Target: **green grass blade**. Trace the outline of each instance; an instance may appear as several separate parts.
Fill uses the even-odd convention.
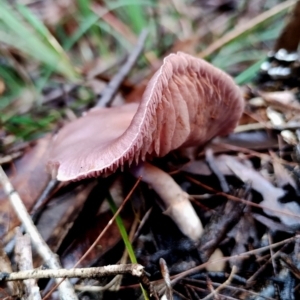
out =
[[[90,10],[90,0],[78,0],[76,1],[78,6],[79,10],[84,17],[88,17],[91,11]]]
[[[99,17],[93,14],[90,14],[87,18],[83,20],[79,27],[71,37],[63,44],[63,48],[67,50],[70,50],[79,39],[90,30],[90,28],[98,22],[99,18]]]
[[[61,56],[62,59],[67,60],[63,63],[69,64],[69,62],[66,54],[61,46],[43,23],[33,14],[31,12],[28,8],[22,5],[17,5],[18,10],[25,19],[39,34],[49,45],[49,46],[53,48],[53,50],[57,52],[57,54]]]
[[[37,18],[27,12],[26,9],[21,9],[24,15],[24,19],[29,23],[27,23],[21,18],[21,14],[19,14],[10,7],[4,3],[1,3],[0,16],[0,41],[4,42],[12,47],[17,48],[22,52],[47,65],[51,66],[68,78],[72,80],[76,79],[76,73],[72,65],[68,60],[63,51],[58,51],[59,47],[58,43],[53,47],[55,39],[50,33],[47,33],[39,21],[33,19]],[[45,43],[45,38],[40,34],[46,34],[47,39],[51,44]]]
[[[123,222],[120,216],[118,215],[115,220],[119,230],[124,243],[128,253],[130,259],[132,263],[137,263],[137,260],[132,246],[127,233]],[[115,214],[117,210],[117,208],[110,194],[108,194],[107,200],[109,204],[111,211]]]
[[[234,79],[236,83],[237,84],[239,85],[247,83],[251,81],[257,74],[259,70],[261,65],[265,60],[265,58],[263,58],[252,65],[237,76]]]
[[[154,5],[156,4],[151,1],[122,0],[116,1],[110,1],[106,0],[105,2],[107,7],[111,10],[115,10],[122,7],[122,11],[124,15],[125,14],[124,18],[129,21],[128,22],[129,27],[132,28],[135,33],[140,33],[142,29],[148,27],[148,21],[145,14],[143,7],[146,6],[156,6]]]
[[[130,241],[123,222],[120,216],[118,215],[115,220],[119,230],[124,243],[129,256],[132,263],[137,263],[137,261],[132,245]],[[117,208],[114,201],[111,196],[110,193],[108,193],[107,200],[111,210],[112,211],[114,215],[115,214],[117,210]],[[143,295],[145,300],[149,300],[147,293],[144,288],[140,284],[142,291]]]

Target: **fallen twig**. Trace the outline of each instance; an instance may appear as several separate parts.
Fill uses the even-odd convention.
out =
[[[300,220],[300,216],[296,214],[278,210],[279,209],[274,209],[270,207],[252,202],[250,202],[245,199],[240,198],[214,189],[209,186],[204,184],[197,180],[191,177],[186,175],[186,179],[187,178],[192,182],[212,192],[216,195],[220,195],[226,197],[231,200],[234,201],[240,202],[246,204],[250,206],[255,207],[261,208],[268,211],[277,213],[277,215],[284,215],[289,216],[295,218],[299,218]]]
[[[116,218],[125,205],[135,189],[138,185],[141,179],[139,178],[132,189],[131,190],[112,218],[110,220],[102,231],[93,243],[85,253],[77,262],[74,266],[75,269],[86,257],[87,257],[94,247],[98,244],[100,240]],[[45,295],[44,299],[47,299],[58,286],[60,286],[60,284],[64,282],[65,279],[61,279],[63,280],[57,282],[55,286]],[[150,287],[150,282],[149,285]]]
[[[225,262],[234,259],[245,259],[245,257],[248,257],[254,254],[263,252],[264,251],[268,250],[271,248],[273,249],[279,246],[281,246],[295,241],[298,239],[300,239],[300,235],[295,235],[295,236],[270,245],[259,248],[252,250],[239,254],[231,256],[229,256],[213,261],[213,263]],[[193,274],[194,274],[207,267],[212,261],[211,262],[207,262],[192,268],[179,274],[172,276],[172,278],[171,283],[173,287],[179,280]]]
[[[125,64],[121,67],[119,71],[111,80],[101,93],[102,95],[98,101],[97,102],[96,106],[101,107],[106,107],[110,106],[120,86],[136,62],[138,58],[142,52],[143,51],[145,42],[148,35],[148,30],[143,30],[140,35],[137,44],[135,48],[128,57]]]
[[[44,270],[40,269],[36,269],[25,271],[16,272],[8,273],[4,272],[0,273],[0,280],[5,281],[10,281],[31,279],[52,278],[82,278],[101,277],[117,275],[124,274],[129,274],[135,277],[142,277],[144,274],[144,266],[137,264],[124,264],[122,265],[111,265],[99,267],[84,268],[66,269],[48,269]]]
[[[20,271],[33,270],[33,266],[31,244],[30,236],[27,234],[23,235],[20,228],[18,227],[16,228],[15,259],[17,263]],[[33,300],[41,300],[40,290],[35,279],[29,279],[24,281],[25,291],[26,298]]]
[[[51,250],[35,227],[33,222],[29,215],[25,206],[18,193],[14,189],[4,171],[0,165],[0,181],[6,194],[7,194],[11,204],[19,218],[20,221],[22,222],[26,232],[30,235],[32,242],[40,256],[41,256],[46,264],[52,269],[61,269],[61,265],[55,254]],[[60,299],[65,300],[74,300],[78,299],[73,287],[67,279],[59,287]]]
[[[215,298],[220,291],[230,284],[234,276],[237,271],[237,267],[235,266],[234,265],[229,276],[227,280],[219,286],[212,292],[208,295],[205,297],[201,299],[203,300],[207,300],[213,298]]]
[[[122,264],[118,265],[111,265],[99,267],[84,268],[68,269],[51,269],[43,270],[37,269],[26,271],[15,272],[9,273],[4,272],[0,273],[0,281],[10,281],[31,279],[52,278],[89,278],[111,276],[124,274],[128,274],[138,278],[140,282],[149,294],[151,299],[158,299],[157,294],[147,276],[142,265],[138,264]],[[60,284],[60,286],[64,284],[66,279]]]
[[[31,210],[31,219],[32,219],[35,224],[40,215],[45,203],[49,196],[57,186],[59,182],[57,180],[53,179],[48,182],[48,183],[44,190],[36,202]],[[6,244],[5,249],[6,253],[11,253],[14,249],[15,245],[15,237],[14,237]],[[23,234],[25,232],[24,227],[21,223],[20,230]]]

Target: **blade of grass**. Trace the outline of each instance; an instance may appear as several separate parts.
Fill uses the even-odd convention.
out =
[[[120,0],[122,1],[117,1],[112,3],[108,3],[107,5],[108,9],[101,14],[97,15],[93,13],[90,14],[87,18],[83,20],[79,27],[75,32],[63,46],[64,50],[70,50],[77,41],[85,34],[89,31],[92,26],[96,24],[100,19],[101,21],[102,16],[109,12],[120,9],[120,8],[125,7],[129,5],[152,6],[156,6],[156,4],[155,4],[150,1],[144,1],[142,2],[134,0],[134,1],[126,1]]]
[[[129,26],[128,26],[113,13],[109,11],[104,7],[100,5],[94,4],[93,4],[92,8],[93,12],[97,15],[102,16],[103,21],[104,21],[112,27],[115,31],[119,33],[128,40],[131,44],[135,44],[137,39],[136,35],[133,32]],[[104,15],[103,12],[106,11]]]
[[[20,13],[24,18],[36,31],[44,40],[46,42],[53,48],[53,50],[57,52],[57,54],[61,56],[61,60],[62,58],[66,64],[70,64],[70,63],[66,54],[61,46],[43,23],[33,14],[31,12],[28,8],[22,5],[17,5],[17,8]]]
[[[66,51],[70,50],[83,35],[87,33],[99,20],[99,16],[92,14],[90,14],[87,18],[83,20],[79,27],[75,32],[70,38],[66,39],[65,43],[62,45],[65,50]],[[55,69],[51,67],[48,67],[45,71],[45,75],[41,77],[38,84],[38,90],[40,94],[41,92],[47,83],[51,75]]]
[[[104,31],[108,33],[109,34],[114,37],[118,44],[120,45],[128,51],[132,48],[132,46],[130,42],[119,33],[114,30],[110,25],[105,22],[101,21],[99,21],[97,25]]]
[[[4,114],[4,109],[10,105],[20,94],[21,93],[23,88],[24,88],[24,84],[20,78],[16,73],[11,67],[7,65],[8,66],[0,66],[0,77],[3,82],[5,82],[5,92],[4,94],[0,96],[1,101],[0,102],[0,110],[2,110],[1,118]]]
[[[120,216],[118,215],[117,214],[115,221],[117,225],[124,243],[128,253],[130,259],[132,263],[137,263],[137,260],[132,246],[127,233],[123,222]],[[108,203],[113,214],[115,214],[117,210],[115,203],[110,194],[108,194],[107,199]]]
[[[95,25],[100,21],[103,15],[110,11],[113,11],[128,5],[152,6],[157,6],[157,4],[150,1],[146,1],[140,2],[135,0],[131,1],[121,1],[123,0],[112,3],[109,4],[109,9],[101,14],[97,15],[91,12],[87,17],[83,19],[79,27],[71,37],[63,44],[63,48],[67,51],[71,49],[78,40],[85,34]],[[43,78],[39,83],[38,88],[40,92],[44,87],[48,80],[54,70],[53,68],[49,68]],[[110,33],[107,25],[100,22],[99,27],[100,28]],[[126,43],[122,45],[126,48],[128,48]],[[115,36],[118,41],[119,36],[116,34]],[[80,1],[82,0],[77,0]]]
[[[239,85],[244,84],[251,81],[257,74],[257,73],[259,70],[261,65],[265,60],[265,58],[263,58],[252,65],[237,76],[234,79],[236,83],[237,84]]]
[[[91,1],[89,0],[78,0],[76,1],[80,12],[84,17],[88,17],[90,13],[90,5]]]
[[[0,16],[0,41],[6,43],[12,47],[17,48],[22,52],[49,66],[55,66],[58,72],[59,72],[71,80],[76,80],[76,73],[71,63],[58,52],[52,47],[46,43],[40,33],[29,26],[30,24],[21,19],[21,15],[17,13],[10,7],[4,3],[1,3]],[[37,30],[41,30],[40,25]]]
[[[122,220],[120,216],[118,214],[115,219],[115,221],[116,223],[124,243],[130,259],[131,261],[131,263],[137,263],[137,260],[131,243],[128,236],[126,229]],[[108,193],[107,198],[108,203],[113,214],[116,214],[117,210],[116,204],[115,203],[110,194],[111,193]],[[143,285],[140,285],[145,300],[149,300],[147,293],[142,286]]]
[[[225,70],[239,63],[246,62],[251,62],[256,61],[260,59],[265,56],[265,51],[261,51],[251,50],[250,51],[246,51],[234,52],[231,54],[226,55],[222,56],[218,55],[218,57],[213,59],[212,62],[213,65],[223,70]]]
[[[90,27],[89,32],[90,38],[93,42],[94,45],[100,49],[100,53],[103,55],[107,54],[110,52],[108,48],[103,41],[101,37],[101,31],[94,24]],[[88,18],[93,16],[93,13],[91,8],[92,2],[91,0],[76,0],[78,8],[79,16],[79,20],[77,17],[77,21],[79,25],[80,24],[86,20]]]
[[[122,4],[123,8],[122,7],[122,11],[125,15],[125,19],[128,20],[128,24],[136,34],[140,33],[141,30],[146,27],[148,22],[145,15],[144,11],[142,7],[144,1],[139,2],[137,1],[134,2],[126,0],[123,0],[115,2],[113,4],[109,1],[105,1],[106,6],[111,9],[114,6],[118,3]]]
[[[279,21],[269,26],[262,31],[257,30],[246,36],[242,39],[238,39],[232,42],[226,46],[222,47],[218,53],[212,58],[211,63],[216,66],[224,70],[231,66],[244,61],[256,61],[265,56],[265,46],[262,50],[260,44],[268,41],[276,39],[283,26],[283,22]],[[256,50],[260,48],[261,50]]]
[[[90,28],[98,22],[99,18],[97,15],[91,14],[88,17],[83,20],[81,24],[79,24],[79,27],[71,37],[63,44],[63,48],[66,50],[70,50],[79,39],[90,30]]]
[[[222,47],[228,44],[253,30],[264,23],[269,21],[273,18],[281,15],[293,5],[296,3],[296,0],[291,0],[280,3],[271,9],[259,15],[243,25],[235,28],[231,31],[224,35],[205,49],[205,50],[199,53],[199,57],[204,58],[209,56]]]
[[[72,36],[65,41],[62,46],[65,51],[71,50],[74,45],[75,45],[77,41],[79,41],[82,36],[88,32],[99,20],[99,16],[98,16],[93,13],[90,13],[88,17],[84,18],[82,22],[79,26],[79,27]],[[47,83],[50,77],[54,70],[54,68],[50,67],[45,70],[45,74],[40,79],[38,85],[38,90],[40,94],[41,92]]]

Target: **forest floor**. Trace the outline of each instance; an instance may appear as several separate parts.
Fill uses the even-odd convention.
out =
[[[2,2],[0,13],[0,299],[220,299],[291,300],[300,298],[300,116],[300,60],[298,51],[300,39],[300,1],[267,0],[150,1],[16,0]],[[188,198],[203,227],[196,237],[184,235],[161,199],[171,188],[162,182],[159,196],[154,185],[133,176],[126,165],[109,176],[62,182],[51,177],[47,165],[53,138],[60,129],[96,106],[120,105],[141,100],[149,80],[163,63],[165,56],[180,51],[205,60],[231,75],[245,98],[245,107],[239,123],[231,134],[216,138],[189,153],[174,151],[163,157],[153,159],[152,163],[163,171]]]

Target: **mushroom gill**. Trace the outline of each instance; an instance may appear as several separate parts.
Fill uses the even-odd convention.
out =
[[[230,76],[201,59],[180,52],[166,57],[161,68],[157,71],[149,82],[140,103],[126,104],[121,106],[109,108],[95,108],[86,113],[82,118],[68,124],[59,131],[53,142],[48,165],[52,173],[60,181],[76,180],[88,177],[95,177],[101,174],[114,172],[117,168],[126,164],[130,165],[134,161],[143,161],[148,157],[163,156],[173,150],[184,147],[201,145],[218,135],[225,135],[232,131],[236,125],[243,111],[243,99],[240,91]]]

